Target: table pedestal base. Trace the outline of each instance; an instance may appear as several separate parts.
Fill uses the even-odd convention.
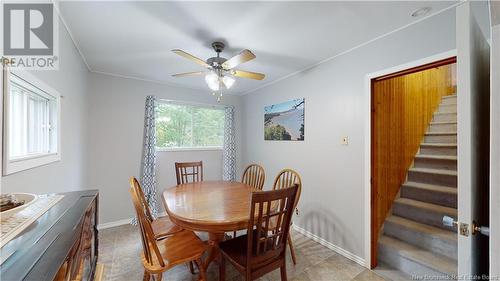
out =
[[[214,261],[219,265],[220,261],[221,255],[220,257],[219,243],[223,241],[225,236],[225,233],[209,233],[209,236],[208,243],[210,246],[209,252],[206,261],[205,259],[204,267],[207,271],[210,264],[210,263]]]

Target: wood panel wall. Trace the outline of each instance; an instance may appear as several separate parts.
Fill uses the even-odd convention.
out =
[[[406,175],[435,111],[441,101],[442,96],[454,94],[456,89],[454,74],[454,63],[417,71],[413,73],[399,75],[392,75],[372,80],[372,162],[372,267],[376,266],[376,258],[377,242],[381,227],[389,212],[402,183],[406,180]]]

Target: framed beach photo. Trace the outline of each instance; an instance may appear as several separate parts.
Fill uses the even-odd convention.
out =
[[[264,140],[287,141],[304,141],[304,126],[305,104],[305,98],[300,99],[296,99],[273,105],[265,106],[264,111]]]

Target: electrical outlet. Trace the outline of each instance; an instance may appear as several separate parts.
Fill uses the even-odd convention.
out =
[[[299,211],[297,207],[295,210],[296,216],[299,216]]]
[[[349,141],[349,140],[348,136],[344,136],[343,138],[342,136],[341,143],[343,145],[348,145]]]

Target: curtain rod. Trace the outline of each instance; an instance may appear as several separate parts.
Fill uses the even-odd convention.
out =
[[[200,103],[187,101],[175,100],[167,99],[163,99],[159,98],[158,101],[168,103],[178,104],[187,105],[193,105],[207,107],[224,109],[230,107],[234,107],[231,105],[220,105],[216,104]]]

